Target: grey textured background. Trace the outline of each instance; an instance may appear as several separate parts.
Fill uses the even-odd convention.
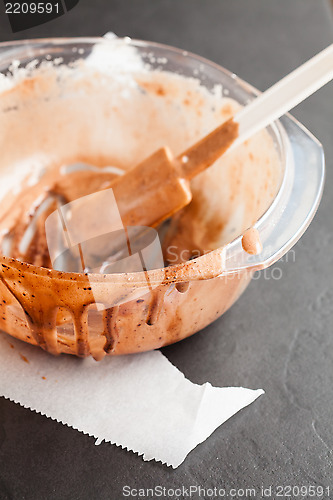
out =
[[[192,382],[265,388],[266,394],[214,432],[212,436],[189,455],[186,461],[175,471],[157,463],[145,463],[136,455],[106,443],[96,447],[93,439],[0,398],[0,499],[121,499],[123,484],[139,487],[197,485],[208,487],[255,487],[259,498],[261,485],[331,485],[333,499],[333,288],[333,213],[333,124],[333,87],[331,83],[292,112],[324,143],[327,161],[327,179],[323,201],[313,222],[288,259],[276,264],[283,274],[282,280],[274,280],[271,270],[253,282],[236,305],[219,320],[192,338],[162,350]],[[333,41],[332,16],[329,2],[324,0],[82,0],[69,14],[42,26],[13,35],[1,5],[0,12],[0,40],[49,36],[100,35],[110,30],[123,35],[167,43],[198,53],[223,65],[262,90]]]

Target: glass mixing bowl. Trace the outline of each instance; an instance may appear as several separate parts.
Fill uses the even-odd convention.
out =
[[[254,225],[258,231],[264,249],[259,255],[250,255],[242,248],[242,235],[246,227],[237,228],[238,236],[227,244],[192,260],[169,267],[133,273],[93,274],[61,272],[32,265],[4,256],[0,257],[0,291],[1,303],[0,326],[7,333],[29,343],[38,345],[53,354],[68,353],[83,357],[90,355],[99,360],[106,354],[118,355],[155,349],[180,340],[200,330],[225,312],[240,296],[250,281],[254,271],[271,266],[295,244],[309,225],[317,209],[323,189],[324,171],[323,149],[316,139],[289,114],[266,129],[272,138],[281,163],[282,181],[276,195],[265,212],[258,217]],[[145,64],[149,64],[151,70],[159,69],[199,80],[209,91],[221,85],[224,93],[244,106],[259,93],[254,88],[223,68],[198,56],[170,47],[154,43],[127,39],[124,43],[136,48],[136,52]],[[68,65],[89,55],[96,44],[111,44],[115,42],[96,38],[53,39],[30,40],[0,44],[0,71],[5,74],[16,60],[22,68],[62,58],[62,64]],[[18,138],[9,127],[8,112],[18,125],[21,119],[19,102],[14,100],[10,109],[0,106],[0,150],[8,152],[6,159],[13,151],[18,161],[22,150],[22,160],[29,147],[29,135],[22,132]],[[35,116],[31,102],[32,129],[36,120],[41,120],[42,116]],[[0,168],[10,168],[10,161],[4,160]],[[0,104],[8,89],[3,88],[0,93]],[[89,119],[83,126],[90,127]],[[28,127],[30,123],[23,123],[22,127]],[[24,106],[30,106],[27,99]]]

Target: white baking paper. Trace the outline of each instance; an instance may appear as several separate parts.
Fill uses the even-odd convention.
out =
[[[120,357],[106,358],[99,363],[90,358],[82,360],[66,355],[54,357],[33,346],[26,344],[0,332],[0,395],[55,420],[96,438],[96,445],[105,440],[142,455],[144,460],[156,460],[176,468],[182,463],[189,452],[208,437],[220,425],[241,409],[251,403],[262,394],[263,390],[252,390],[239,387],[217,388],[208,383],[197,385],[191,382],[159,351]]]

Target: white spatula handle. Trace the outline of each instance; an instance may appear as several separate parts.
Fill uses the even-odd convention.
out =
[[[332,44],[285,77],[262,94],[245,107],[235,116],[235,120],[239,125],[239,136],[230,147],[229,152],[257,132],[265,127],[294,107],[320,88],[333,79],[333,44]]]

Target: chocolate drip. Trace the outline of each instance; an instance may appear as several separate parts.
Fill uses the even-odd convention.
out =
[[[177,291],[181,293],[186,293],[188,291],[189,287],[189,282],[178,282],[180,283],[176,283],[175,288],[176,286]]]
[[[54,355],[59,355],[59,349],[57,337],[56,320],[57,308],[51,308],[53,309],[40,311],[38,322],[36,322],[36,318],[30,315],[25,311],[27,317],[27,321],[30,327],[33,337],[43,339],[44,343],[44,349]]]
[[[115,347],[118,340],[119,334],[117,328],[117,318],[119,310],[119,306],[114,306],[114,307],[103,310],[103,318],[104,328],[103,335],[105,336],[106,340],[105,344],[103,348],[106,354],[108,354],[113,351]]]
[[[0,276],[0,280],[22,308],[32,335],[37,344],[43,349],[55,355],[60,353],[59,352],[57,341],[56,318],[56,308],[53,307],[49,308],[44,307],[43,309],[34,307],[28,303],[29,299],[24,299],[23,294],[19,294],[12,286],[10,286],[3,276]]]
[[[89,344],[88,316],[88,305],[84,304],[81,310],[73,310],[73,318],[74,330],[76,342],[76,352],[77,356],[82,357],[87,357],[90,351]]]
[[[146,320],[147,325],[154,325],[158,319],[160,315],[162,307],[164,303],[165,294],[167,290],[167,288],[166,287],[162,288],[159,287],[154,290],[151,290],[151,298],[149,306],[148,314]]]

